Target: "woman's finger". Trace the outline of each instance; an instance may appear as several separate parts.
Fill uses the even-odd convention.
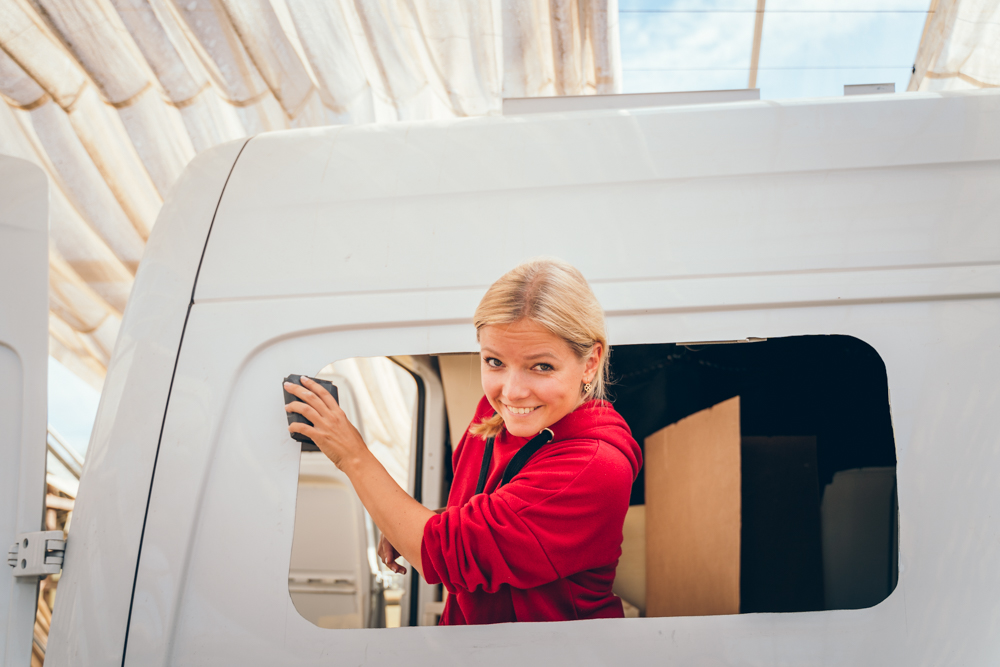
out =
[[[300,422],[294,422],[288,425],[288,429],[289,433],[298,433],[306,436],[316,442],[316,428]]]
[[[398,574],[406,574],[407,568],[395,562],[401,556],[383,534],[380,538],[377,551],[380,558],[389,570]]]
[[[313,427],[306,427],[296,422],[289,426],[290,433],[300,433],[309,437],[332,462],[339,467],[342,461],[353,452],[366,448],[365,441],[327,391],[322,392],[334,403],[329,407],[321,397],[308,389],[292,383],[283,385],[299,400],[293,401],[286,405],[286,412],[299,414],[312,423]]]
[[[380,538],[378,548],[378,554],[386,564],[393,559],[394,549],[383,534]]]
[[[321,419],[320,413],[313,407],[307,404],[299,402],[294,402],[286,405],[285,410],[288,412],[295,412],[305,417],[315,424]]]
[[[405,574],[407,569],[403,566],[395,561],[399,556],[398,554],[394,554],[395,558],[391,557],[383,561],[388,569],[395,573],[400,574]]]
[[[317,409],[321,409],[326,406],[322,399],[314,393],[308,388],[294,383],[287,382],[283,385],[287,391],[295,396],[302,402],[312,406]]]
[[[290,412],[299,413],[309,405],[300,401],[293,401],[285,405],[285,411]]]
[[[311,391],[330,409],[334,411],[340,410],[340,406],[327,389],[306,376],[302,376],[301,380],[306,387]]]

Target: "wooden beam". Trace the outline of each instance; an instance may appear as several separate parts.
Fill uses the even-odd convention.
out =
[[[759,61],[765,5],[765,0],[757,0],[757,7],[755,17],[754,37],[753,41],[750,71],[749,76],[748,88],[753,89],[757,87],[756,83]]]
[[[68,511],[72,511],[76,502],[72,499],[60,497],[50,493],[46,497],[46,507],[52,509]]]

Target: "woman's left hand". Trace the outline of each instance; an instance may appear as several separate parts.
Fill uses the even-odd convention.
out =
[[[381,535],[377,549],[377,553],[379,557],[389,570],[397,574],[407,574],[407,568],[399,563],[395,562],[401,557],[399,553],[384,535]]]
[[[287,426],[290,433],[300,433],[312,439],[323,453],[342,471],[345,465],[369,452],[360,434],[347,418],[344,412],[332,395],[321,386],[309,378],[301,376],[302,386],[292,383],[284,383],[285,390],[300,399],[285,406],[285,411],[299,413],[311,422],[313,427],[296,421]]]

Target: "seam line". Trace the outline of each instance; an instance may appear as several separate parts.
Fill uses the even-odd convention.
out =
[[[230,168],[216,204],[198,263],[176,353],[162,419],[151,473],[138,549],[128,612],[121,664],[125,667],[127,656],[128,642],[138,576],[141,562],[141,556],[152,493],[165,423],[169,410],[169,405],[184,338],[191,310],[194,304],[194,296],[203,261],[217,213],[229,181],[243,151],[253,137],[249,137],[244,143]]]

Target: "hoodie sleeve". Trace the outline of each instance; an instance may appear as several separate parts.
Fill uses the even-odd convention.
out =
[[[519,589],[533,588],[582,571],[612,564],[620,555],[622,528],[634,474],[631,465],[618,449],[595,440],[566,442],[530,463],[511,482],[494,493],[474,495],[464,506],[451,508],[427,522],[420,551],[426,580],[432,584],[443,583],[450,592],[467,591],[496,592],[504,583]]]

